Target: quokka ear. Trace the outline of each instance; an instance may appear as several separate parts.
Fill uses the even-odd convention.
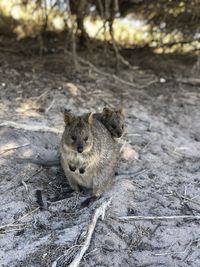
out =
[[[90,126],[92,124],[93,118],[93,114],[94,113],[90,112],[86,114],[85,116],[85,120]]]
[[[119,108],[121,109],[117,110],[117,114],[118,113],[121,115],[125,116],[125,113],[123,108]]]
[[[65,109],[64,112],[64,121],[66,126],[69,126],[72,122],[74,118],[73,114],[68,110]]]
[[[106,118],[107,116],[111,116],[113,112],[110,108],[105,107],[103,108],[103,112],[102,112],[104,116],[105,114]]]

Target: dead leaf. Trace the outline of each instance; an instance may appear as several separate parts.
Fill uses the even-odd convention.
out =
[[[79,90],[77,86],[75,84],[71,83],[66,83],[63,85],[64,89],[65,89],[73,96],[77,96],[79,94]]]
[[[134,160],[138,160],[139,156],[138,152],[134,150],[130,144],[127,144],[123,147],[122,152],[122,158],[128,161]]]

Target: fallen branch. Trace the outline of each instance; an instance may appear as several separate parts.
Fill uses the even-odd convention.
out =
[[[180,254],[185,254],[191,246],[192,244],[197,243],[200,241],[200,239],[195,239],[197,240],[193,240],[189,242],[189,243],[183,251],[179,251],[169,252],[159,253],[153,254],[156,256],[163,256],[167,255]]]
[[[33,131],[46,132],[50,132],[58,134],[63,132],[62,131],[62,130],[52,127],[45,126],[33,125],[23,124],[10,121],[6,121],[2,123],[0,123],[0,127],[9,127],[13,128],[26,130],[29,131]]]
[[[183,78],[181,79],[177,79],[176,81],[180,83],[189,84],[195,86],[200,86],[200,79],[196,78]]]
[[[9,148],[5,148],[1,153],[0,151],[0,155],[1,155],[11,150],[13,150],[28,146],[31,144],[29,143],[21,145],[11,147]]]
[[[99,74],[104,76],[115,80],[119,82],[128,86],[130,86],[136,89],[142,89],[149,86],[154,83],[158,82],[158,79],[156,78],[143,85],[134,84],[133,82],[129,82],[121,78],[114,74],[111,74],[107,72],[105,72],[99,69],[90,62],[84,59],[79,56],[77,56],[77,59],[83,64],[87,65],[94,71]],[[71,56],[71,53],[68,51],[65,52]]]
[[[200,216],[196,215],[198,216],[192,215],[176,215],[178,216],[174,215],[176,216],[127,216],[117,217],[121,220],[168,220],[185,219],[193,219],[200,220]]]
[[[105,216],[105,211],[108,206],[111,202],[111,199],[110,199],[106,202],[102,203],[102,205],[98,208],[96,210],[94,214],[93,218],[89,227],[88,230],[87,236],[85,241],[84,244],[79,252],[69,266],[70,267],[77,267],[79,264],[83,256],[87,250],[90,244],[92,236],[98,220],[101,215],[102,219],[103,220]]]
[[[79,266],[80,262],[83,257],[83,256],[89,247],[93,233],[95,229],[97,222],[97,221],[101,215],[103,221],[105,215],[105,211],[108,206],[111,202],[111,199],[109,199],[109,200],[103,203],[102,203],[100,207],[96,209],[93,217],[88,229],[86,238],[80,250],[73,260],[68,266],[69,267],[75,267]],[[58,260],[62,257],[60,257],[54,261],[52,265],[52,267],[56,267]]]
[[[11,224],[7,224],[0,226],[0,230],[11,227],[19,227],[27,225],[25,223],[21,224],[15,224],[9,223]]]

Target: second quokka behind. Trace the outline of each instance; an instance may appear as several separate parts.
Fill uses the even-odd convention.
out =
[[[65,127],[60,146],[60,152],[61,164],[70,185],[74,190],[79,191],[81,186],[92,190],[94,196],[99,196],[108,188],[112,185],[113,180],[119,156],[119,148],[117,144],[103,124],[97,120],[93,118],[92,112],[82,116],[76,116],[66,110],[64,114]]]

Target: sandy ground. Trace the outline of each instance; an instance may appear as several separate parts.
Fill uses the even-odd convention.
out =
[[[181,266],[200,266],[200,220],[189,219],[185,220],[176,219],[168,220],[120,220],[119,216],[156,216],[199,215],[200,209],[200,87],[176,82],[176,77],[190,77],[195,60],[176,57],[160,57],[136,54],[132,53],[130,57],[141,69],[136,71],[130,70],[121,66],[119,73],[120,77],[135,84],[135,88],[95,72],[86,65],[78,72],[74,70],[70,58],[61,54],[48,54],[42,57],[2,52],[0,66],[0,122],[12,121],[25,124],[53,127],[62,131],[64,125],[62,115],[63,107],[69,108],[78,114],[88,111],[100,111],[104,105],[112,107],[123,105],[126,113],[126,132],[121,141],[125,142],[124,155],[120,162],[115,184],[101,199],[84,208],[80,205],[86,198],[71,191],[66,183],[65,177],[59,167],[45,168],[31,164],[17,164],[15,157],[44,155],[56,152],[60,139],[60,133],[28,131],[6,127],[0,127],[0,223],[0,266],[9,267],[41,267],[51,266],[54,261],[65,253],[58,261],[57,267],[68,265],[82,245],[94,211],[104,200],[112,196],[112,202],[107,210],[104,221],[98,221],[90,246],[79,266],[132,266],[137,267],[152,266]],[[103,64],[102,56],[93,58],[93,62],[106,72],[114,72],[113,67]],[[44,208],[39,208],[38,197],[41,192]],[[144,88],[139,87],[149,81],[150,85]]]

